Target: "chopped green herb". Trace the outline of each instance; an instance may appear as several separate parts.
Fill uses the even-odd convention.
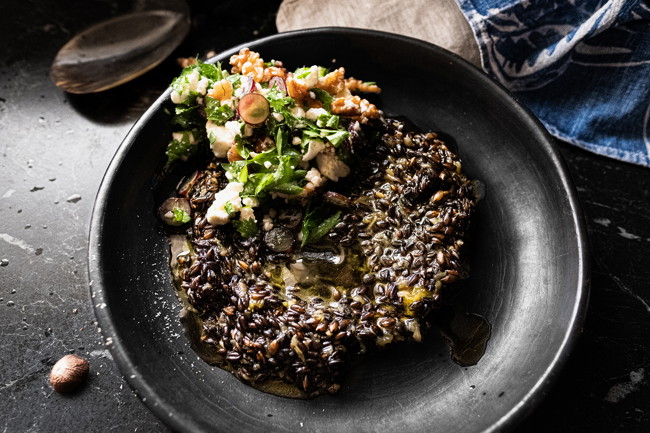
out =
[[[239,135],[235,137],[236,149],[238,154],[245,160],[249,159],[250,155],[250,150],[246,147],[247,141]]]
[[[315,93],[317,99],[321,101],[323,105],[323,108],[329,112],[331,112],[331,106],[333,99],[333,98],[329,93],[324,90],[317,88],[313,88],[309,90]]]
[[[184,130],[189,130],[203,126],[205,122],[201,116],[198,109],[198,105],[187,105],[179,104],[175,106],[175,114],[172,120],[172,124],[180,126]]]
[[[299,79],[303,79],[307,77],[311,72],[311,67],[302,67],[297,69],[296,69],[294,73],[295,78]]]
[[[173,217],[174,215],[174,220],[179,223],[184,224],[190,221],[191,219],[190,215],[184,210],[181,208],[176,207],[172,209]]]
[[[337,147],[349,137],[349,132],[340,130],[331,131],[325,130],[321,130],[325,137],[333,146]]]
[[[234,206],[230,201],[227,201],[224,205],[224,209],[229,216],[231,217],[235,215],[236,213]]]
[[[339,211],[325,218],[326,212],[324,207],[318,207],[307,212],[303,220],[301,229],[302,237],[301,246],[318,241],[338,223],[341,212]]]
[[[284,114],[283,112],[294,105],[295,101],[293,98],[287,96],[282,92],[274,86],[272,89],[267,92],[266,97],[272,109],[277,112]]]
[[[205,97],[205,112],[208,119],[212,121],[218,125],[223,125],[234,116],[234,111],[231,106],[226,104],[222,105],[219,100],[214,99],[210,97]]]
[[[316,121],[316,125],[321,128],[337,129],[339,126],[339,120],[340,120],[339,116],[331,114],[320,114]]]
[[[221,68],[221,64],[219,61],[216,65],[214,64],[202,62],[201,60],[197,59],[197,64],[195,65],[199,72],[202,76],[207,78],[214,82],[219,81],[223,79],[223,72]]]
[[[255,220],[251,218],[252,219],[240,220],[233,220],[232,223],[235,228],[240,234],[243,238],[249,238],[255,236],[258,232],[258,228]]]
[[[283,183],[285,184],[276,185],[269,188],[269,191],[272,192],[284,194],[289,195],[300,195],[303,191],[303,187],[290,183]]]
[[[233,89],[237,89],[241,86],[241,82],[242,76],[239,74],[231,74],[233,75],[226,76],[225,79],[229,82],[230,82],[233,87]]]
[[[173,139],[168,145],[166,152],[168,158],[167,165],[179,159],[185,161],[190,157],[196,154],[198,149],[198,142],[194,136],[197,131],[182,131],[182,139]]]

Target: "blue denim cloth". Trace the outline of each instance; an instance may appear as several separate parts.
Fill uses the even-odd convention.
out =
[[[561,139],[600,154],[650,167],[650,3],[638,0],[456,0],[471,25],[480,48],[483,69],[511,90],[520,102],[529,107],[545,125],[551,134]]]

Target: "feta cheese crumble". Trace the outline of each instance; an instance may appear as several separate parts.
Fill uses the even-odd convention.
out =
[[[245,184],[237,182],[230,182],[224,189],[215,194],[214,199],[206,214],[206,217],[209,223],[215,225],[222,225],[227,224],[230,220],[230,216],[225,208],[226,203],[230,203],[234,212],[238,212],[242,210],[242,203],[240,194],[243,190]]]
[[[309,142],[309,147],[307,152],[302,156],[302,161],[309,161],[316,157],[320,153],[326,148],[325,143],[321,140],[314,139]]]
[[[221,158],[226,157],[228,151],[235,142],[235,138],[241,129],[241,123],[237,121],[231,121],[227,122],[222,126],[216,124],[209,119],[206,123],[206,130],[211,146],[211,148],[215,156]]]
[[[322,175],[331,180],[337,182],[340,178],[348,176],[350,172],[349,166],[339,159],[332,150],[326,152],[320,153],[316,157],[318,169]]]

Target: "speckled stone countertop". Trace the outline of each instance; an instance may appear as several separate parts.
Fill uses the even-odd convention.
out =
[[[218,51],[276,31],[274,21],[279,0],[256,2],[247,0],[191,3],[193,26],[190,36],[167,61],[142,77],[119,88],[95,95],[72,96],[55,87],[47,73],[57,50],[77,32],[95,22],[152,3],[144,1],[94,0],[90,1],[10,0],[3,2],[0,23],[0,253],[0,432],[65,431],[166,431],[165,427],[152,415],[126,383],[105,346],[94,317],[87,276],[87,235],[94,198],[110,159],[133,123],[179,71],[174,57],[204,55],[210,50]],[[571,359],[548,398],[517,430],[523,432],[646,432],[650,424],[650,169],[610,160],[558,142],[575,183],[587,225],[592,257],[592,290],[584,332]],[[91,362],[91,378],[83,389],[69,396],[54,393],[47,380],[53,363],[68,352],[82,355]]]

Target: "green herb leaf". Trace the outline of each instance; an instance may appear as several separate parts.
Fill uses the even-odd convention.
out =
[[[295,103],[294,99],[285,95],[284,93],[280,91],[275,86],[267,92],[266,97],[270,105],[273,110],[282,114],[290,107],[292,107]]]
[[[295,78],[299,79],[303,79],[310,75],[311,69],[311,67],[302,67],[295,70],[294,73]]]
[[[238,134],[235,138],[236,145],[236,149],[239,155],[245,160],[249,159],[250,155],[250,150],[246,147],[247,141],[239,135]]]
[[[255,189],[255,195],[259,195],[263,190],[274,182],[275,173],[268,173],[263,176],[257,185]]]
[[[272,192],[284,194],[289,195],[298,195],[303,192],[303,188],[295,184],[289,183],[284,183],[282,184],[273,186],[269,188],[269,191]]]
[[[331,114],[322,114],[318,116],[316,121],[316,125],[321,128],[337,129],[339,126],[339,120],[340,120],[339,116]]]
[[[332,131],[322,130],[325,138],[335,147],[337,147],[349,137],[349,132],[342,130],[336,130]]]
[[[189,158],[197,153],[198,149],[198,142],[194,136],[195,131],[183,131],[181,140],[175,139],[170,142],[166,150],[166,154],[168,158],[167,165],[179,159],[185,161]]]
[[[190,215],[184,210],[180,208],[177,207],[172,209],[172,214],[173,212],[174,219],[176,222],[184,224],[190,221],[191,219]]]
[[[301,230],[302,236],[301,246],[315,242],[319,240],[339,222],[341,212],[339,211],[325,218],[326,212],[324,207],[318,207],[307,212],[307,213],[303,219]]]
[[[230,82],[233,87],[233,91],[241,86],[241,82],[242,76],[239,74],[233,74],[225,77],[225,79],[229,82]]]
[[[234,111],[231,106],[226,104],[222,105],[219,101],[215,99],[210,97],[206,97],[205,100],[206,104],[205,107],[205,111],[207,118],[213,122],[218,125],[223,125],[234,116]]]
[[[231,217],[235,215],[236,213],[234,206],[230,201],[227,201],[224,205],[224,209],[229,216]]]
[[[243,238],[249,238],[255,236],[258,232],[258,228],[256,223],[254,219],[249,219],[245,220],[233,220],[232,223],[235,228],[240,234]]]
[[[189,90],[189,75],[196,71],[203,77],[207,78],[212,82],[218,81],[224,78],[224,75],[220,63],[216,65],[203,62],[197,59],[197,63],[189,66],[183,70],[179,76],[172,81],[171,86],[174,90],[180,94],[186,93],[188,96],[180,105],[194,105],[199,94],[198,92]]]
[[[315,93],[317,99],[321,101],[323,105],[323,108],[329,112],[331,112],[331,106],[333,99],[333,98],[329,93],[322,89],[317,88],[313,88],[309,90]]]
[[[172,120],[172,124],[180,126],[183,130],[189,130],[201,127],[205,123],[198,110],[198,105],[189,105],[179,104],[175,106],[175,114]]]
[[[282,150],[283,144],[286,139],[284,137],[288,135],[285,131],[281,126],[278,126],[276,132],[275,137],[275,141],[277,153],[278,155],[282,155]]]
[[[219,61],[216,65],[214,64],[202,62],[201,60],[197,59],[197,64],[195,65],[199,72],[202,76],[206,77],[214,82],[219,81],[223,79],[223,73],[221,68],[221,64]]]

